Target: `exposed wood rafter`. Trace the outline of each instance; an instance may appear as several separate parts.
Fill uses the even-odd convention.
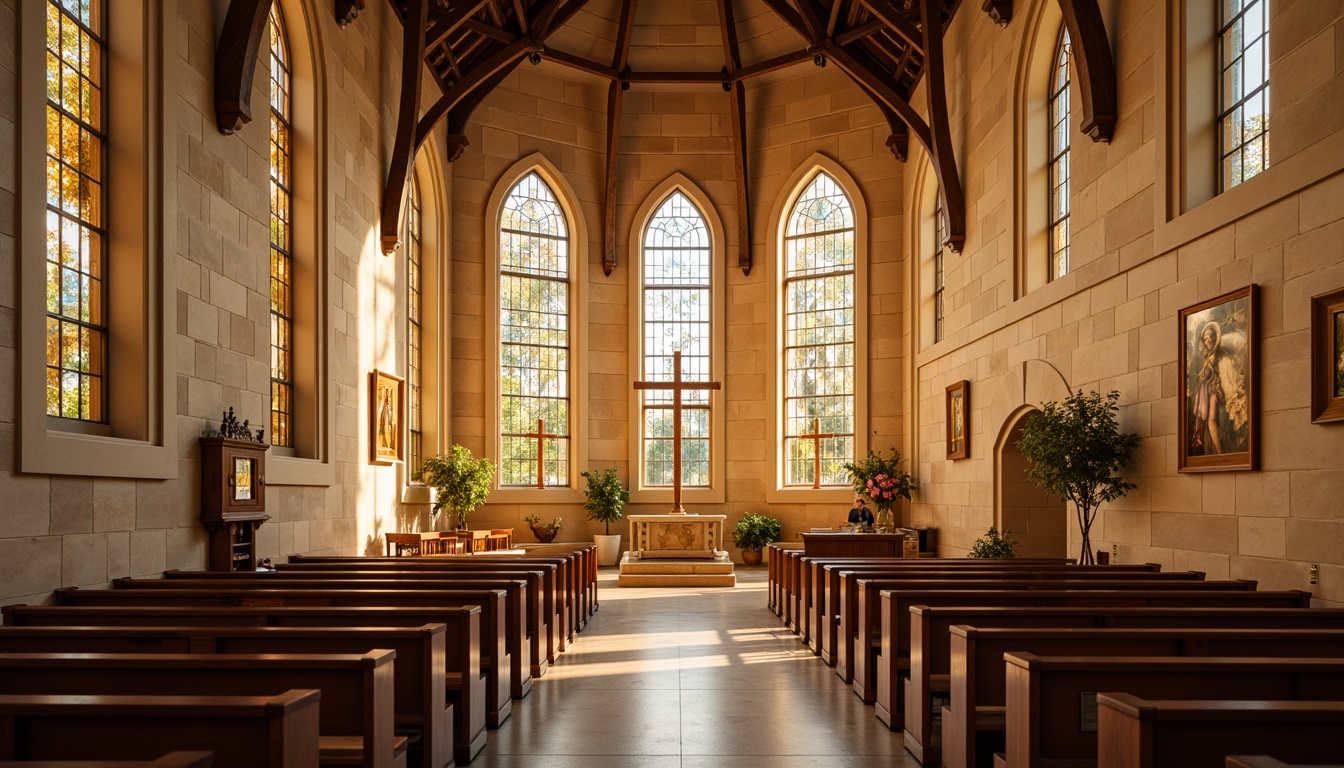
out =
[[[738,241],[739,267],[745,275],[749,275],[752,265],[749,180],[746,141],[746,114],[745,83],[738,81],[724,84],[731,98],[730,106],[732,142],[734,154],[738,216]],[[741,58],[731,0],[719,0],[719,14],[723,40],[725,63],[725,75],[735,76],[741,67]]]
[[[250,105],[254,71],[262,39],[266,32],[271,0],[232,0],[228,8],[216,50],[214,94],[214,103],[218,130],[228,136],[252,120]]]
[[[945,221],[944,244],[960,253],[965,241],[965,205],[953,148],[948,115],[944,63],[942,9],[941,0],[919,0],[922,16],[921,32],[925,58],[924,77],[932,142],[929,146],[932,163],[939,182]]]
[[[395,251],[399,243],[402,208],[401,202],[416,150],[415,120],[418,110],[421,75],[424,68],[425,34],[428,23],[428,8],[430,0],[407,0],[406,11],[403,18],[403,55],[397,128],[387,180],[383,192],[380,241],[383,253],[390,254]]]
[[[1077,68],[1083,114],[1079,128],[1095,142],[1110,143],[1118,118],[1116,73],[1108,36],[1096,0],[1058,0],[1070,37],[1074,62]]]
[[[924,51],[921,31],[912,24],[901,17],[901,12],[891,0],[861,0],[871,13],[907,44],[920,52]]]
[[[603,219],[603,273],[609,277],[617,264],[616,218],[619,151],[624,90],[629,86],[613,79],[608,88],[606,128],[607,132]],[[623,0],[611,69],[619,74],[627,68],[629,52],[633,34],[636,0]]]

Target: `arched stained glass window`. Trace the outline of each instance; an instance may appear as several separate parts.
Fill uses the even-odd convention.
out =
[[[1070,207],[1070,151],[1071,141],[1069,107],[1070,101],[1070,77],[1069,73],[1070,43],[1067,29],[1062,29],[1055,56],[1050,88],[1049,118],[1050,122],[1049,145],[1049,173],[1050,177],[1049,224],[1050,261],[1048,275],[1050,280],[1063,276],[1069,272],[1070,231],[1069,227]]]
[[[695,382],[710,382],[712,318],[711,240],[704,214],[678,189],[660,203],[649,221],[642,238],[642,318],[643,350],[640,379],[647,381],[673,381],[674,353],[681,352],[681,380]],[[674,461],[673,392],[657,389],[641,391],[643,482],[645,487],[672,487]],[[683,487],[706,487],[710,485],[711,412],[709,390],[682,391],[681,432],[682,445],[681,466]]]
[[[943,210],[940,191],[935,189],[934,225],[932,243],[933,280],[934,342],[940,341],[944,338],[945,296],[945,272],[943,238],[944,234]]]
[[[406,388],[407,392],[407,464],[411,479],[419,480],[423,458],[421,413],[422,409],[422,327],[423,321],[421,200],[418,182],[413,175],[407,191],[406,234],[404,240],[406,248],[407,316],[406,354],[407,364]]]
[[[500,304],[501,484],[508,486],[566,486],[570,484],[570,263],[569,226],[555,193],[535,170],[524,176],[509,192],[502,206],[500,228]]]
[[[104,216],[105,163],[104,104],[105,53],[103,5],[100,1],[52,0],[47,6],[46,213],[46,411],[47,415],[91,422],[106,422],[107,321],[105,272],[106,236]]]
[[[1219,34],[1222,70],[1219,115],[1223,190],[1229,189],[1269,167],[1269,12],[1267,0],[1225,0],[1219,3],[1221,10]]]
[[[291,431],[293,412],[293,274],[291,198],[291,138],[290,73],[286,33],[279,8],[273,4],[269,18],[270,64],[270,279],[271,345],[271,443],[276,446],[293,447]]]
[[[792,209],[784,236],[784,345],[786,485],[833,486],[850,484],[842,464],[853,461],[855,429],[855,225],[853,208],[844,190],[830,175],[820,171],[802,191]]]

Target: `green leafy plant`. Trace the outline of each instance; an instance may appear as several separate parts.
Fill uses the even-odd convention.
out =
[[[1117,419],[1119,392],[1111,391],[1103,398],[1097,391],[1084,395],[1080,390],[1065,399],[1063,405],[1052,402],[1043,403],[1042,410],[1028,416],[1023,425],[1022,437],[1016,444],[1030,464],[1027,473],[1030,480],[1051,495],[1074,504],[1081,533],[1081,552],[1078,563],[1089,565],[1094,563],[1089,534],[1101,504],[1122,497],[1136,485],[1114,474],[1128,462],[1139,442],[1138,434],[1120,432]]]
[[[991,527],[986,534],[975,541],[968,555],[969,558],[997,559],[1006,559],[1015,558],[1018,542],[1009,538],[1011,531],[1005,530],[1002,536],[995,527]]]
[[[889,513],[899,498],[911,499],[914,482],[912,476],[900,468],[901,457],[899,451],[893,448],[891,457],[886,459],[881,452],[868,451],[867,456],[862,462],[845,463],[843,467],[849,474],[856,494],[871,499],[883,518],[889,518],[886,522],[878,521],[879,526],[890,527]]]
[[[605,524],[605,535],[610,535],[609,525],[622,520],[622,510],[625,504],[629,502],[630,494],[621,484],[616,467],[612,466],[600,473],[585,471],[581,473],[586,482],[585,494],[586,500],[583,507],[588,513],[588,519]]]
[[[539,541],[548,542],[555,538],[562,523],[562,518],[558,516],[548,523],[542,523],[541,519],[536,513],[523,518],[528,525],[533,534],[537,537]]]
[[[752,512],[747,512],[734,528],[733,537],[735,545],[742,550],[760,550],[770,543],[779,540],[782,533],[782,525],[779,520]]]
[[[487,501],[496,466],[487,458],[475,459],[470,449],[454,444],[447,454],[438,454],[426,458],[422,465],[422,476],[425,483],[436,488],[437,493],[432,509],[433,514],[446,507],[455,515],[459,528],[465,528],[468,514]]]

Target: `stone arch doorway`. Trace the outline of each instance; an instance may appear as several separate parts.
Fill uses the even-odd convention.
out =
[[[995,457],[996,503],[996,524],[1000,531],[1012,531],[1012,536],[1020,545],[1017,551],[1018,557],[1066,557],[1068,548],[1068,516],[1066,504],[1047,495],[1043,490],[1032,484],[1026,475],[1028,460],[1015,445],[1022,435],[1022,426],[1027,416],[1038,409],[1028,406],[1015,413],[1006,421],[997,441]]]

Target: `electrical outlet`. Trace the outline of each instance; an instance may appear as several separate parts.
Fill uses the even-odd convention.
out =
[[[1319,565],[1314,563],[1309,565],[1309,584],[1313,585],[1317,585],[1319,580]]]

